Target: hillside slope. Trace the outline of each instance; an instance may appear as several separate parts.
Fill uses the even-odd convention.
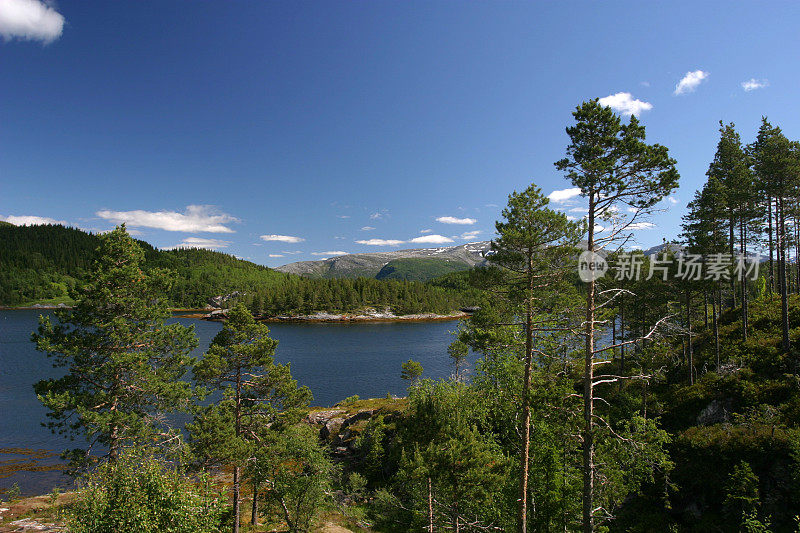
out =
[[[292,263],[278,267],[274,270],[315,278],[341,278],[376,277],[386,265],[395,260],[404,259],[426,259],[426,262],[417,263],[418,266],[424,266],[423,270],[430,269],[434,271],[433,275],[427,276],[415,273],[409,273],[412,277],[404,279],[415,279],[426,280],[444,273],[454,271],[445,265],[464,264],[463,270],[483,264],[490,245],[489,240],[450,247],[415,249],[344,255],[318,261],[307,261]],[[412,264],[406,263],[407,269]]]
[[[417,277],[403,275],[381,281],[374,279],[311,279],[281,272],[219,252],[202,249],[160,250],[143,241],[137,241],[145,253],[145,269],[166,268],[177,274],[167,296],[173,306],[197,308],[206,306],[215,296],[234,294],[258,315],[303,315],[318,312],[349,313],[362,311],[366,308],[389,309],[396,314],[431,313],[448,314],[472,303],[460,289],[416,282]],[[86,280],[100,242],[99,236],[79,230],[58,225],[18,226],[0,223],[0,306],[16,306],[72,304],[74,291]],[[426,267],[425,271],[430,275],[452,271]]]

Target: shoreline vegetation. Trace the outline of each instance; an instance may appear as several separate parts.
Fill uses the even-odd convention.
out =
[[[574,220],[555,208],[535,184],[508,196],[485,266],[424,283],[356,279],[311,280],[248,267],[254,275],[227,279],[223,266],[242,265],[226,255],[195,251],[157,255],[148,269],[147,252],[121,227],[100,236],[96,265],[69,290],[82,296],[80,306],[43,318],[33,340],[67,375],[35,384],[52,429],[75,437],[87,435],[109,451],[102,457],[71,449],[72,466],[91,471],[64,516],[72,533],[130,530],[200,533],[275,531],[308,532],[334,512],[350,518],[368,531],[455,531],[691,532],[700,531],[796,532],[800,521],[800,386],[800,272],[797,267],[800,220],[800,146],[764,120],[754,144],[745,147],[733,126],[720,124],[720,141],[703,186],[686,208],[680,242],[666,243],[659,256],[623,251],[631,229],[677,189],[677,165],[663,145],[646,143],[644,128],[633,115],[625,122],[596,99],[577,106],[565,156],[555,164],[587,204],[586,220]],[[311,408],[312,392],[292,377],[290,365],[275,362],[277,344],[262,321],[266,316],[315,321],[435,319],[458,309],[475,312],[460,324],[446,352],[455,371],[448,379],[426,379],[422,365],[410,358],[400,368],[409,396],[362,401],[354,395],[329,409]],[[205,307],[209,319],[227,319],[202,358],[190,355],[199,343],[191,327],[170,323],[170,306]],[[769,242],[769,266],[753,276],[721,258],[747,257],[754,240]],[[23,281],[34,268],[20,260],[7,293],[18,303],[30,302]],[[152,414],[187,413],[186,435]],[[686,253],[704,260],[706,277],[686,275]],[[462,366],[470,351],[480,356],[468,374]],[[207,272],[221,277],[212,283],[197,282]]]
[[[419,322],[454,321],[470,317],[472,313],[461,311],[447,314],[423,313],[396,315],[389,311],[381,312],[371,312],[367,311],[362,313],[335,313],[321,312],[305,315],[285,315],[256,317],[259,322],[270,323],[321,323],[386,322]],[[224,310],[214,309],[200,309],[172,308],[171,313],[177,317],[221,322],[225,320]],[[0,311],[72,309],[72,306],[62,305],[33,305],[16,307],[8,306],[0,306]]]

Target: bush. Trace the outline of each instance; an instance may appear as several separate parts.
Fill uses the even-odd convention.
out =
[[[115,464],[105,463],[84,479],[80,486],[76,500],[69,510],[67,519],[70,533],[115,533],[123,531],[142,533],[208,533],[221,531],[225,506],[225,496],[211,487],[207,477],[194,480],[180,473],[164,462],[146,454],[129,452],[122,455]]]

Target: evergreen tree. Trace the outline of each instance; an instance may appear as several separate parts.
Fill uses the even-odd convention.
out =
[[[564,214],[547,208],[549,201],[534,184],[521,193],[514,193],[509,196],[508,206],[502,211],[503,220],[496,223],[497,238],[492,243],[493,254],[489,257],[490,261],[503,269],[506,290],[510,300],[516,303],[525,320],[524,326],[525,344],[524,350],[525,372],[523,383],[521,469],[518,526],[518,530],[523,533],[527,530],[528,475],[531,419],[530,400],[531,374],[533,365],[534,339],[534,330],[549,331],[564,325],[552,322],[558,314],[542,317],[542,311],[552,304],[555,286],[563,280],[566,268],[572,264],[571,258],[584,229],[582,224],[570,222]]]
[[[55,367],[67,370],[63,377],[40,381],[34,386],[38,397],[48,410],[49,426],[53,431],[72,436],[82,433],[89,442],[88,449],[71,451],[74,461],[86,460],[97,444],[107,449],[107,455],[113,462],[125,446],[136,442],[174,436],[162,414],[189,408],[192,393],[189,383],[181,380],[193,360],[188,354],[198,345],[193,328],[164,322],[171,316],[165,296],[170,287],[171,276],[164,270],[143,271],[144,252],[127,233],[123,225],[100,237],[101,244],[94,267],[74,309],[56,310],[57,324],[42,316],[38,332],[32,336],[38,349],[53,359]]]
[[[269,336],[267,325],[257,323],[244,305],[239,304],[230,311],[228,319],[203,358],[194,365],[194,375],[197,382],[222,395],[222,399],[204,409],[188,427],[196,455],[206,464],[226,464],[233,467],[233,532],[238,533],[240,500],[241,469],[254,453],[254,444],[263,438],[263,432],[298,420],[301,407],[306,407],[312,398],[308,387],[298,387],[296,381],[292,379],[289,365],[275,364],[273,356],[278,342]]]
[[[655,204],[677,187],[678,173],[666,147],[656,144],[650,145],[645,142],[645,129],[633,115],[627,125],[608,107],[603,107],[596,99],[580,105],[573,114],[576,124],[567,128],[570,143],[567,148],[567,157],[555,163],[588,202],[587,223],[587,251],[594,254],[610,244],[624,242],[634,224],[649,212]],[[595,526],[594,515],[595,511],[594,500],[596,469],[594,461],[594,364],[598,353],[595,347],[595,331],[598,326],[596,314],[598,304],[595,280],[590,280],[587,287],[585,329],[584,372],[584,410],[583,449],[584,457],[583,528],[585,533],[593,533]],[[612,227],[598,239],[596,225],[603,217],[612,222]]]

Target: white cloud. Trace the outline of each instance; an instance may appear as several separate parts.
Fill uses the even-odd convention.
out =
[[[66,221],[51,219],[53,218],[30,215],[15,216],[15,215],[4,216],[0,215],[0,220],[19,226],[34,225],[45,225],[50,224],[59,225],[67,225]]]
[[[667,201],[673,205],[675,205],[680,202],[679,201],[676,197],[672,196],[668,196],[667,199]]]
[[[365,245],[374,246],[395,246],[406,242],[402,240],[388,239],[377,239],[362,240],[358,240],[354,242]]]
[[[280,253],[287,255],[292,255],[304,253],[302,251],[298,251],[296,250],[294,251],[283,251]]]
[[[422,229],[424,230],[420,230],[420,233],[424,234],[432,232],[432,229]]]
[[[265,241],[272,242],[297,243],[302,242],[306,239],[299,237],[295,236],[283,235],[271,234],[269,235],[261,235],[260,238]]]
[[[374,212],[376,213],[372,213],[369,218],[372,220],[376,220],[381,219],[383,218],[383,214],[379,212]]]
[[[679,95],[694,91],[701,82],[709,76],[708,72],[702,70],[688,71],[675,87],[674,94]]]
[[[576,207],[569,209],[568,212],[573,213],[582,213],[587,212],[588,209],[584,207]]]
[[[352,217],[349,215],[337,215],[337,218],[344,219],[348,219]]]
[[[572,221],[576,221],[577,219],[577,218],[573,216],[568,215],[566,216],[567,220]]]
[[[462,233],[460,236],[461,239],[466,240],[470,240],[475,239],[478,235],[482,233],[482,231],[478,230],[474,230],[476,231],[471,231]]]
[[[567,189],[559,190],[555,190],[548,195],[549,200],[555,203],[560,203],[564,202],[581,194],[581,188],[569,188]]]
[[[143,210],[123,211],[100,210],[95,214],[99,217],[117,224],[125,223],[130,226],[139,227],[149,227],[169,231],[223,233],[235,233],[226,224],[240,221],[236,218],[227,214],[218,212],[213,206],[203,205],[189,205],[184,213],[169,211],[152,212]]]
[[[348,252],[342,251],[328,251],[324,252],[311,252],[311,255],[318,256],[327,256],[325,257],[335,256],[348,255]]]
[[[751,79],[741,83],[741,86],[745,92],[749,92],[755,90],[767,87],[769,86],[769,81],[766,79],[758,80],[752,77]]]
[[[46,3],[38,0],[0,0],[0,33],[6,41],[16,38],[24,40],[37,40],[47,44],[61,37],[65,20],[63,16]]]
[[[442,223],[446,224],[469,225],[475,224],[478,220],[471,218],[460,218],[449,216],[436,217],[436,221]]]
[[[644,87],[650,87],[650,82],[648,81],[643,81],[639,83],[641,84],[640,85]]]
[[[644,230],[653,229],[657,226],[650,222],[636,222],[638,223],[633,223],[628,226],[627,225],[627,229],[632,230]]]
[[[193,237],[189,237],[182,240],[180,244],[161,248],[167,250],[189,248],[215,249],[222,248],[227,248],[231,241]]]
[[[371,231],[376,229],[375,227],[369,226],[363,226],[361,229],[361,231]]]
[[[600,98],[598,103],[603,106],[609,107],[615,111],[625,115],[639,115],[644,111],[648,111],[652,109],[652,104],[633,98],[630,92],[620,92],[615,94]]]
[[[269,254],[268,256],[271,258],[280,258],[285,256],[282,254]]]
[[[439,244],[450,243],[455,242],[450,238],[444,236],[436,234],[431,234],[414,238],[407,242],[418,244]]]

